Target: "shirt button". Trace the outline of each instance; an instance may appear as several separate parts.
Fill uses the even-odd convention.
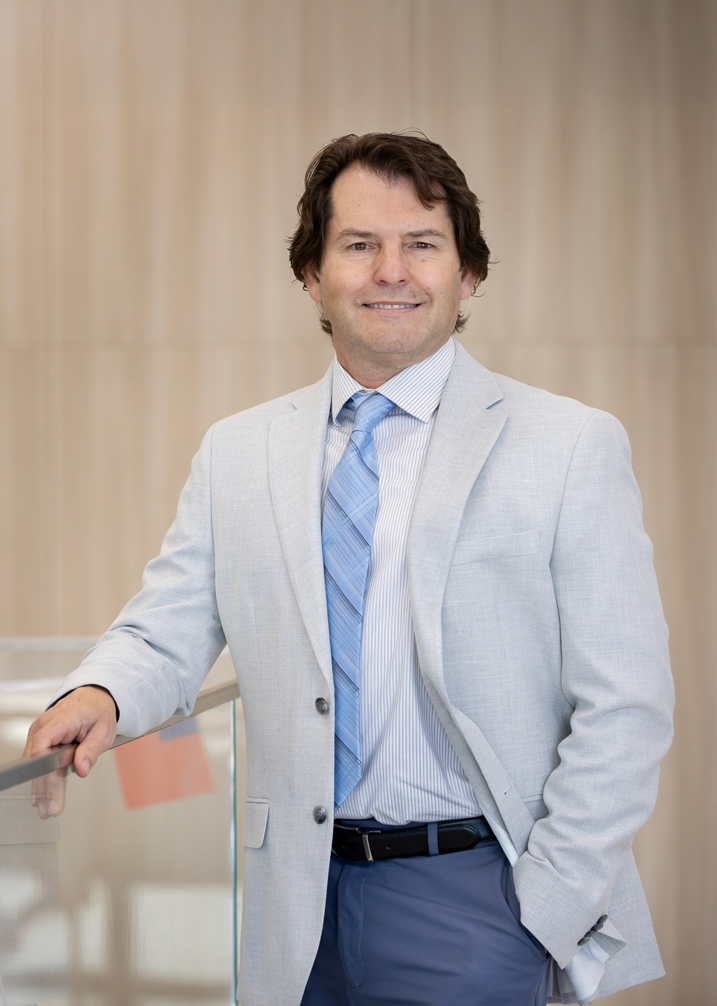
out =
[[[328,702],[324,697],[320,697],[315,700],[315,707],[317,711],[320,715],[326,715],[328,712],[330,707]]]
[[[327,819],[327,812],[325,808],[321,806],[316,806],[313,810],[313,815],[314,821],[318,824],[323,824]]]

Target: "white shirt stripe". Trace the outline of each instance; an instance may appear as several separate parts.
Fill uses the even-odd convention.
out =
[[[429,358],[399,373],[378,390],[397,404],[373,431],[379,468],[379,497],[366,590],[360,668],[360,703],[363,776],[339,809],[339,817],[353,819],[373,817],[382,823],[397,825],[477,816],[480,812],[476,797],[431,703],[422,680],[410,612],[407,575],[407,545],[410,520],[418,484],[439,403],[455,356],[455,344],[452,338]],[[332,410],[328,424],[323,477],[323,498],[330,478],[350,439],[354,413],[342,407],[362,387],[334,360]]]

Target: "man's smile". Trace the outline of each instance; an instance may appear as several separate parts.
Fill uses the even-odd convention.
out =
[[[384,302],[376,302],[372,303],[366,303],[362,306],[373,309],[392,310],[411,310],[420,306],[420,304],[416,303]]]

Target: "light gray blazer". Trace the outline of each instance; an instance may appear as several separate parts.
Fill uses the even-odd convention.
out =
[[[659,763],[671,740],[672,687],[664,622],[626,434],[611,415],[488,372],[459,347],[437,416],[412,518],[408,557],[411,604],[420,663],[428,693],[484,809],[507,831],[520,857],[513,870],[523,921],[556,959],[550,1001],[576,1001],[564,967],[577,951],[577,942],[604,912],[610,919],[595,939],[610,956],[598,996],[664,973],[630,845],[655,804]],[[249,794],[244,813],[244,885],[240,993],[243,1006],[298,1006],[320,938],[332,834],[333,780],[333,721],[315,712],[316,697],[333,695],[320,531],[321,476],[332,383],[330,371],[318,384],[218,422],[203,440],[160,555],[147,566],[142,589],[63,686],[62,693],[83,683],[101,683],[113,693],[120,710],[119,732],[136,736],[178,711],[187,713],[208,670],[227,641],[237,671],[246,720]],[[326,823],[318,825],[311,814],[318,805],[330,811]]]

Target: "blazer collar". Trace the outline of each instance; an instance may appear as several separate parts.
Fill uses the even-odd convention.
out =
[[[333,680],[321,541],[321,489],[327,425],[332,393],[332,365],[323,379],[316,384],[298,392],[290,399],[291,411],[275,417],[270,426],[268,446],[269,479],[272,504],[284,556],[297,603],[320,668],[325,678],[329,694],[333,694]]]
[[[493,375],[476,361],[458,343],[456,357],[439,406],[417,494],[409,532],[408,555],[409,588],[420,667],[442,691],[443,684],[442,663],[441,610],[446,583],[458,533],[468,496],[505,423],[506,417],[502,410],[491,411],[491,407],[502,400],[503,394]]]

